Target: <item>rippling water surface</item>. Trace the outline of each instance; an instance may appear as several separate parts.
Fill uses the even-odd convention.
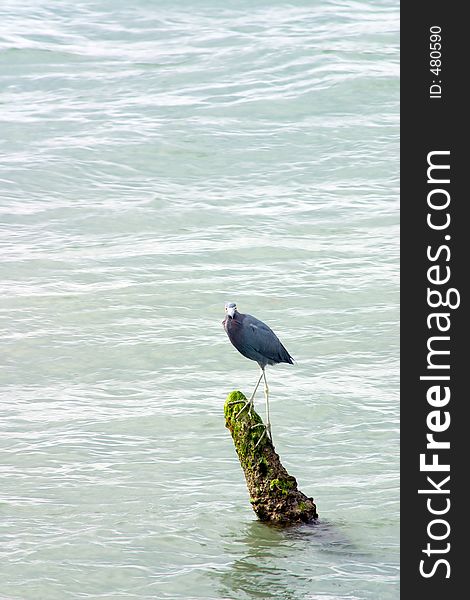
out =
[[[60,600],[70,598],[206,600],[389,600],[398,598],[398,298],[397,285],[398,251],[397,166],[398,144],[398,7],[396,1],[208,1],[2,0],[0,42],[0,260],[1,399],[0,474],[0,598]],[[317,526],[280,530],[257,523],[223,415],[223,401],[231,389],[251,391],[258,369],[230,346],[221,325],[225,299],[271,324],[298,363],[269,369],[273,431],[277,450],[304,492],[315,497],[321,519]]]

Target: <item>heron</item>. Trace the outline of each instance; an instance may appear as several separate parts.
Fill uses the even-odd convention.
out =
[[[250,398],[236,416],[248,408],[250,415],[254,404],[254,397],[262,379],[264,379],[266,408],[266,425],[262,424],[257,425],[265,428],[258,441],[257,445],[267,433],[272,444],[272,439],[269,406],[269,390],[265,370],[266,366],[281,363],[293,364],[293,359],[271,328],[263,322],[251,315],[238,312],[236,302],[225,302],[225,310],[226,314],[223,325],[230,341],[243,356],[258,363],[261,373],[253,392]]]

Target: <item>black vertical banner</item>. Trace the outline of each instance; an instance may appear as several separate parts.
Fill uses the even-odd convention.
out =
[[[467,495],[463,488],[467,471],[468,451],[464,445],[465,409],[469,399],[463,388],[464,370],[470,370],[469,353],[465,341],[468,325],[469,232],[466,206],[470,205],[469,192],[463,189],[463,181],[469,169],[464,166],[468,153],[464,146],[469,122],[464,104],[469,69],[465,67],[465,22],[462,3],[430,1],[423,3],[403,3],[401,11],[401,390],[401,598],[452,599],[465,595],[466,558],[463,544],[469,524],[464,506]]]

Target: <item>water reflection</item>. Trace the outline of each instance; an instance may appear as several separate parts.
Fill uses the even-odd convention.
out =
[[[278,559],[283,556],[288,556],[291,552],[285,536],[285,530],[267,526],[259,522],[253,522],[248,525],[240,537],[233,536],[229,543],[235,545],[239,557],[231,565],[229,570],[221,574],[222,592],[235,600],[241,598],[280,598],[288,600],[294,600],[299,597],[297,593],[289,590],[303,588],[298,581],[294,587],[292,579],[297,577],[284,568],[279,568]]]
[[[356,556],[364,554],[355,543],[343,531],[341,523],[336,523],[326,520],[322,520],[313,525],[302,525],[284,530],[287,539],[301,542],[305,545],[310,545],[317,546],[318,551],[324,553],[332,553],[336,555],[350,556],[354,554]]]
[[[312,590],[314,579],[321,577],[325,565],[319,566],[312,562],[312,546],[316,546],[318,553],[328,552],[337,554],[350,555],[357,551],[353,543],[333,524],[327,521],[320,521],[314,524],[288,528],[269,526],[255,520],[246,526],[242,534],[230,534],[227,544],[230,548],[230,552],[238,557],[227,569],[217,574],[220,579],[220,590],[223,597],[238,600],[244,598],[299,600]],[[324,563],[324,558],[320,558],[318,563]]]

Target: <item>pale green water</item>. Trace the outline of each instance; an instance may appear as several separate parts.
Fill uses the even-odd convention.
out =
[[[398,3],[391,1],[199,2],[2,0],[0,6],[1,272],[0,598],[5,599],[175,599],[389,600],[398,598]],[[298,363],[269,369],[273,431],[277,450],[304,492],[315,497],[321,519],[319,526],[280,531],[257,523],[223,416],[223,399],[232,388],[249,392],[256,380],[258,367],[235,352],[221,327],[225,299],[271,324]]]

